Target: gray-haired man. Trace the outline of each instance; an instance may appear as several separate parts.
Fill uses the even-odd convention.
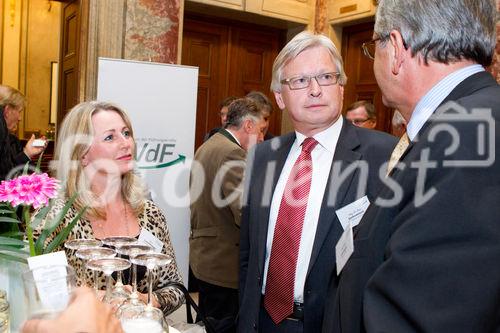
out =
[[[490,64],[495,46],[496,7],[493,0],[380,0],[377,13],[371,50],[365,52],[374,58],[374,71],[386,105],[399,110],[408,123],[407,131],[398,145],[400,153],[399,162],[389,173],[393,186],[385,188],[379,193],[379,200],[367,210],[354,235],[354,251],[340,275],[340,281],[333,280],[330,298],[337,300],[327,307],[328,319],[324,324],[324,332],[500,332],[500,204],[500,161],[496,158],[495,147],[499,147],[500,87],[484,68]]]

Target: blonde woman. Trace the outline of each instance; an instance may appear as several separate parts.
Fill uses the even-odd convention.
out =
[[[139,178],[133,171],[134,165],[135,144],[130,119],[124,111],[114,104],[94,101],[79,103],[67,114],[59,131],[55,152],[55,160],[52,164],[56,176],[64,187],[64,197],[49,214],[53,216],[61,210],[68,198],[78,192],[78,197],[65,216],[65,220],[54,233],[54,235],[69,223],[81,208],[87,206],[85,216],[79,220],[69,235],[68,239],[85,238],[102,239],[113,236],[121,236],[138,237],[142,230],[146,230],[163,242],[162,252],[174,258],[172,264],[160,268],[153,272],[154,302],[155,306],[161,308],[164,314],[169,314],[183,303],[184,297],[179,290],[163,286],[169,281],[182,282],[175,260],[175,257],[165,217],[161,211],[152,201],[145,199],[143,186]],[[86,272],[80,267],[82,263],[68,250],[68,261],[77,271]],[[144,275],[138,282],[138,291],[146,293],[146,279]],[[145,299],[146,295],[142,294],[141,298]]]

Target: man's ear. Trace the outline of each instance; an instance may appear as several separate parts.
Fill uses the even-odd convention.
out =
[[[12,107],[8,105],[4,105],[6,106],[3,106],[3,116],[5,117],[12,111]]]
[[[283,110],[285,109],[285,104],[282,98],[281,92],[279,92],[273,91],[275,98],[277,104],[280,109]]]
[[[404,63],[407,52],[406,47],[405,49],[403,38],[400,32],[396,30],[391,30],[389,37],[389,42],[394,50],[391,55],[391,69],[393,74],[396,75],[398,74],[403,63]]]
[[[254,125],[251,119],[246,119],[243,124],[243,127],[246,133],[251,133]]]

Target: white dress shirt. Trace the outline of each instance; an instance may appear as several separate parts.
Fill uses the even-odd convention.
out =
[[[326,187],[332,164],[333,158],[343,123],[343,117],[339,117],[339,119],[327,129],[313,136],[318,142],[311,154],[313,168],[311,184],[303,226],[295,274],[294,301],[303,303],[303,292],[310,259],[313,247],[319,216]],[[280,205],[285,187],[293,166],[300,154],[302,149],[301,145],[306,138],[303,134],[296,132],[296,139],[291,148],[273,194],[270,211],[265,258],[265,262],[262,291],[264,295],[267,280],[267,276],[273,238]]]
[[[413,141],[424,124],[443,101],[451,92],[459,84],[468,77],[479,72],[484,71],[484,68],[478,64],[465,67],[450,74],[445,77],[434,86],[420,99],[413,112],[407,126],[407,133],[410,140]]]

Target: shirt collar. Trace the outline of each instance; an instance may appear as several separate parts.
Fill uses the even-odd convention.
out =
[[[225,129],[235,140],[240,147],[241,145],[241,144],[237,137],[236,137],[232,131],[226,128]]]
[[[335,152],[335,148],[343,125],[343,121],[344,121],[341,115],[331,126],[321,132],[317,133],[313,137],[322,147],[328,151],[333,154]],[[296,139],[295,143],[299,148],[307,137],[307,136],[295,130],[296,135]]]
[[[430,89],[420,100],[413,111],[407,126],[407,132],[409,139],[413,141],[425,123],[443,101],[456,87],[460,83],[470,76],[479,72],[484,71],[484,68],[478,64],[474,64],[458,70],[446,76]]]

